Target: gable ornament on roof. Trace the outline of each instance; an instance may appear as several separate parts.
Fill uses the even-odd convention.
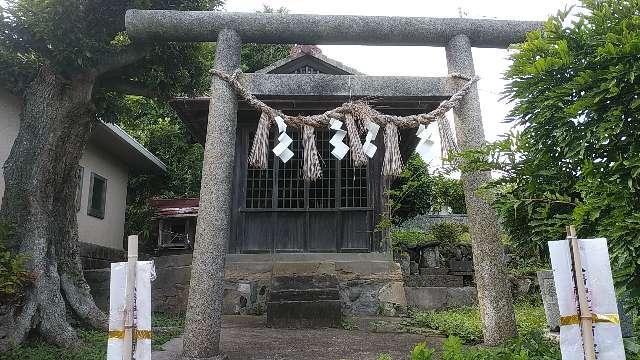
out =
[[[238,96],[261,114],[249,157],[249,166],[260,169],[266,169],[268,153],[268,137],[271,124],[276,123],[279,129],[279,142],[273,151],[285,164],[294,155],[288,148],[291,138],[286,135],[286,125],[303,129],[304,162],[303,167],[303,177],[307,180],[316,180],[321,177],[321,173],[313,128],[331,128],[337,132],[330,141],[334,148],[332,152],[335,158],[342,159],[350,149],[353,162],[357,166],[366,165],[368,157],[374,156],[376,149],[372,142],[381,126],[385,126],[384,137],[385,152],[383,166],[383,176],[398,176],[402,169],[402,161],[399,146],[398,128],[417,128],[419,140],[417,152],[428,163],[431,159],[430,150],[432,143],[427,127],[430,123],[437,122],[441,134],[443,150],[458,150],[445,113],[458,106],[459,102],[469,91],[472,85],[480,79],[476,76],[469,77],[456,73],[449,74],[450,77],[462,78],[467,81],[460,89],[431,112],[402,116],[383,114],[372,108],[369,103],[363,100],[354,100],[321,114],[305,116],[289,116],[269,106],[258,99],[239,83],[237,78],[241,71],[237,69],[232,75],[213,69],[212,74],[227,82]],[[360,141],[360,137],[367,130],[367,136],[364,147]],[[349,146],[342,141],[348,134]],[[341,128],[346,123],[346,131]]]

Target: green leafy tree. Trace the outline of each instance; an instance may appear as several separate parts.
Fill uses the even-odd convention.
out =
[[[520,258],[538,262],[548,260],[547,242],[551,239],[561,239],[564,235],[564,226],[572,221],[571,214],[580,195],[574,189],[576,178],[574,174],[556,163],[544,158],[536,159],[527,155],[528,145],[519,134],[512,133],[500,140],[478,149],[467,150],[457,155],[458,168],[466,171],[477,170],[489,170],[498,172],[500,176],[481,190],[483,196],[490,200],[496,209],[501,220],[512,251]]]
[[[404,166],[401,173],[393,183],[391,189],[387,191],[389,212],[391,221],[395,223],[399,223],[418,215],[424,214],[430,211],[434,201],[433,180],[428,170],[428,166],[417,154],[413,154]]]
[[[524,43],[518,46],[512,57],[513,63],[506,75],[510,83],[506,90],[507,97],[514,102],[512,120],[520,129],[520,133],[476,152],[463,154],[469,160],[465,166],[486,166],[503,170],[506,176],[489,187],[488,194],[493,197],[513,241],[521,248],[538,254],[546,252],[546,241],[564,238],[564,225],[577,224],[579,237],[603,236],[608,238],[614,276],[620,290],[631,292],[631,298],[640,297],[640,264],[636,260],[640,252],[640,114],[640,99],[637,82],[640,71],[640,0],[582,0],[582,10],[575,13],[572,21],[567,21],[572,9],[561,11],[547,21],[543,29],[530,33]],[[491,161],[482,165],[483,156]]]
[[[453,214],[466,214],[466,207],[462,182],[458,179],[450,178],[443,175],[438,175],[434,177],[433,189],[434,193],[434,202],[432,205],[432,211],[439,211],[448,206],[451,210]]]
[[[153,210],[150,205],[150,199],[156,197],[166,198],[185,197],[198,197],[202,170],[203,148],[199,143],[191,141],[191,136],[186,128],[170,107],[167,102],[138,96],[128,96],[124,98],[123,108],[119,112],[119,125],[125,129],[128,133],[160,159],[167,165],[167,172],[165,176],[150,174],[142,174],[130,177],[128,187],[125,232],[129,234],[138,234],[142,240],[141,251],[149,252],[155,249],[154,244],[150,243],[151,224],[150,220],[153,215]]]
[[[105,0],[8,0],[0,10],[0,80],[4,87],[23,98],[23,110],[18,134],[4,167],[5,189],[0,216],[15,226],[15,231],[8,242],[9,248],[27,257],[26,270],[34,275],[33,285],[26,289],[22,303],[12,308],[9,322],[0,324],[10,336],[0,339],[0,350],[23,341],[31,329],[35,329],[51,342],[68,347],[78,346],[81,342],[67,320],[67,310],[95,327],[106,327],[106,315],[95,306],[83,275],[78,253],[78,237],[75,207],[76,169],[92,128],[98,119],[114,121],[113,105],[127,95],[140,95],[165,99],[168,95],[201,93],[209,85],[205,75],[209,68],[211,55],[204,44],[177,44],[147,45],[132,43],[124,32],[124,14],[127,8],[159,8],[179,10],[202,10],[221,4],[217,1],[189,0],[173,1]]]
[[[429,167],[415,152],[408,160],[399,176],[392,184],[391,189],[387,192],[389,220],[394,223],[400,223],[413,217],[435,211],[440,211],[446,206],[450,207],[455,214],[466,214],[466,209],[461,180],[446,177],[442,174],[433,176],[429,172]]]

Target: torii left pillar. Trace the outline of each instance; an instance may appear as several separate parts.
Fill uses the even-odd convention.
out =
[[[193,257],[190,289],[183,342],[183,360],[222,360],[227,358],[221,351],[220,344],[224,287],[224,274],[225,256],[231,233],[232,199],[233,195],[232,180],[234,161],[237,118],[237,97],[228,84],[216,77],[212,77],[210,105],[204,154],[198,219]],[[225,29],[219,32],[217,41],[214,68],[227,73],[232,73],[240,67],[241,39],[234,30]]]

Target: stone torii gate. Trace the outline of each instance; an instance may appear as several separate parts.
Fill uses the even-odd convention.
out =
[[[485,19],[298,15],[288,14],[229,13],[205,11],[128,10],[125,19],[127,32],[135,41],[217,42],[214,68],[231,74],[240,67],[241,43],[434,46],[445,47],[449,72],[475,76],[471,47],[503,48],[523,40],[527,32],[541,27],[542,23]],[[197,226],[183,352],[184,359],[226,359],[219,349],[224,283],[224,261],[229,239],[232,208],[232,181],[238,99],[228,84],[213,76],[201,187],[199,218]],[[494,345],[516,334],[513,305],[503,262],[502,248],[495,211],[474,192],[491,177],[488,172],[462,173],[470,229],[478,294],[486,344]],[[358,77],[347,85],[349,93],[372,93],[379,89],[389,96],[406,92],[401,86],[419,83],[417,87],[433,95],[445,98],[462,85],[465,80],[448,78]],[[240,77],[249,89],[257,87],[265,94],[278,94],[283,88],[294,89],[302,95],[332,95],[334,90],[344,94],[344,85],[327,85],[326,75],[268,75],[270,84],[265,84],[258,74],[248,74]],[[477,88],[475,84],[455,111],[455,125],[458,143],[462,150],[481,146],[485,141]]]

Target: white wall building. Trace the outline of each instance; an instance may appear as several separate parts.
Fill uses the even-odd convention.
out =
[[[80,241],[82,242],[81,253],[88,267],[104,265],[104,261],[122,253],[128,178],[130,174],[143,173],[165,173],[166,165],[120,128],[112,124],[99,123],[95,128],[81,159],[78,175],[82,177],[81,185],[78,189],[78,228]],[[0,167],[3,167],[18,132],[22,105],[21,100],[0,88]],[[4,192],[4,177],[0,172],[0,202]]]

